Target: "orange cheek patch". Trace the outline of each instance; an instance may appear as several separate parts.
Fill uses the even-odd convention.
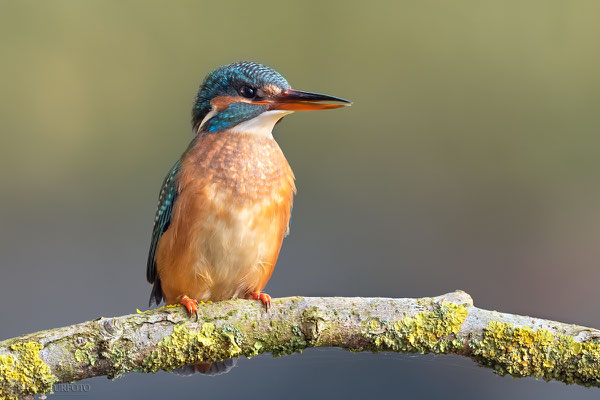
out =
[[[234,103],[244,102],[247,103],[251,103],[250,99],[247,99],[240,96],[219,96],[211,99],[211,106],[217,111],[221,111],[225,109],[230,105]]]

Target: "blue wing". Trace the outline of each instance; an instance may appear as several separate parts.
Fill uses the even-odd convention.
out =
[[[177,178],[181,165],[181,158],[175,164],[164,180],[159,196],[159,203],[155,218],[153,229],[150,249],[147,264],[147,281],[154,284],[149,302],[151,306],[154,301],[157,305],[163,300],[163,294],[160,279],[157,274],[156,261],[156,252],[159,240],[162,235],[168,228],[170,224],[173,205],[177,197]]]

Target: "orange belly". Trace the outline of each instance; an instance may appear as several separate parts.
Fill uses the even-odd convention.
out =
[[[214,301],[237,297],[245,298],[265,287],[273,271],[289,221],[294,190],[293,173],[274,139],[242,134],[224,134],[202,136],[186,153],[178,180],[179,193],[173,209],[171,224],[158,243],[157,256],[157,267],[166,303],[175,304],[185,295],[201,301]]]

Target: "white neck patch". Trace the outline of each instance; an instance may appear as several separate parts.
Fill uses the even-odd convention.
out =
[[[198,132],[200,132],[201,131],[203,126],[206,122],[217,114],[216,108],[212,107],[211,111],[205,116],[198,127]]]
[[[257,135],[257,136],[273,138],[272,133],[272,129],[277,122],[286,115],[293,113],[293,111],[285,110],[272,110],[270,111],[265,111],[256,117],[238,124],[229,130],[231,133],[241,133]]]

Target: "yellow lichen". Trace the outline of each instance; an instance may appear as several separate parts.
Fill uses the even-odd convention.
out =
[[[210,362],[235,357],[241,354],[241,349],[236,342],[235,328],[218,330],[213,323],[204,323],[201,329],[193,332],[182,325],[175,326],[173,333],[162,340],[152,354],[143,361],[143,368],[145,372],[155,372],[160,369],[169,370],[201,362]]]
[[[448,337],[459,332],[468,314],[466,307],[449,302],[438,305],[434,311],[418,313],[413,317],[406,317],[392,324],[381,333],[366,332],[366,336],[371,337],[377,350],[387,350],[426,353],[430,352],[439,353],[447,352],[450,348],[461,348],[463,344],[460,339]],[[369,331],[376,330],[379,325],[376,321],[371,321],[368,325]]]
[[[368,325],[369,329],[373,330],[377,330],[379,328],[379,324],[377,320],[371,320]]]
[[[545,329],[534,330],[529,327],[515,327],[511,324],[493,321],[488,324],[481,340],[472,340],[470,346],[479,363],[486,366],[492,367],[494,371],[502,375],[509,374],[517,377],[532,376],[549,380],[554,379],[569,383],[575,383],[598,386],[600,382],[600,342],[576,342],[572,336],[560,335],[555,335]]]
[[[9,348],[17,354],[0,355],[0,399],[17,399],[23,396],[29,395],[49,393],[52,391],[52,387],[56,380],[50,369],[39,356],[39,352],[43,347],[40,343],[33,342],[20,343],[14,344]]]

